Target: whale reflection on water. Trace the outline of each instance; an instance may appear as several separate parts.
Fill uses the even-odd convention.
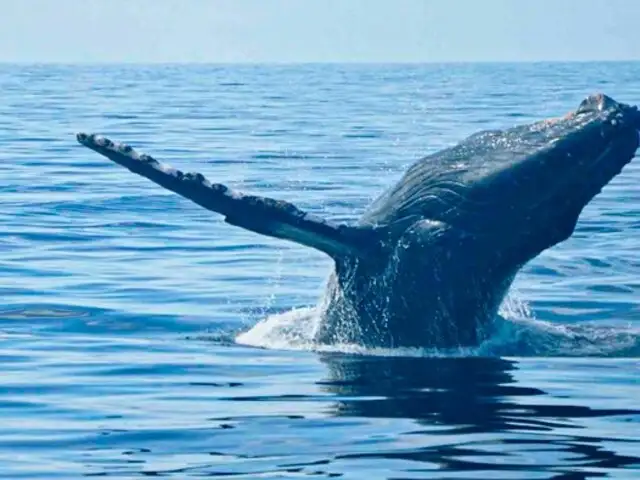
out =
[[[640,416],[640,408],[610,407],[595,408],[571,403],[568,396],[526,386],[524,381],[518,381],[519,361],[498,358],[451,358],[351,356],[324,354],[321,359],[328,369],[327,378],[320,383],[322,390],[335,396],[335,401],[329,412],[334,416],[379,420],[394,419],[394,428],[401,424],[405,429],[404,433],[393,432],[394,436],[405,439],[392,447],[345,455],[340,458],[368,458],[425,462],[434,468],[459,472],[463,470],[510,471],[526,469],[531,474],[532,462],[541,468],[562,472],[573,466],[595,472],[600,468],[614,469],[640,463],[640,457],[611,449],[612,440],[637,444],[628,422]],[[618,436],[611,429],[612,437],[603,439],[592,435],[595,429],[584,430],[588,423],[606,418],[620,424]],[[558,383],[552,385],[554,392],[562,388],[562,379],[558,377]],[[398,418],[411,421],[398,423]]]

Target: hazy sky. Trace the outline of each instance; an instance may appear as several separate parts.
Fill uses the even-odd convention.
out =
[[[356,61],[376,62],[496,60],[501,61],[618,59],[640,59],[640,0],[242,0],[0,0],[0,61],[91,62],[273,62]]]

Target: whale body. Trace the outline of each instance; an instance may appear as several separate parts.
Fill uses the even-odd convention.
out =
[[[199,173],[184,173],[126,145],[95,134],[77,133],[78,142],[122,166],[222,216],[228,224],[317,249],[332,258],[334,265],[320,309],[322,318],[314,339],[321,344],[354,343],[369,347],[451,347],[476,346],[491,334],[497,311],[519,269],[543,251],[571,237],[583,208],[632,160],[639,145],[640,116],[637,107],[619,103],[604,94],[588,96],[575,111],[561,117],[499,130],[481,131],[448,148],[425,157],[411,165],[399,181],[372,203],[354,225],[337,223],[305,212],[286,201],[241,193],[222,184],[212,183]]]

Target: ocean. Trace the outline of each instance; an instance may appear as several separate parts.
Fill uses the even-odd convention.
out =
[[[222,218],[117,166],[76,143],[75,132],[98,132],[188,171],[194,171],[242,191],[288,200],[311,212],[339,221],[352,221],[414,161],[482,129],[506,127],[566,113],[592,92],[604,92],[623,102],[640,104],[640,63],[576,63],[373,65],[364,64],[254,65],[0,65],[0,362],[0,479],[161,478],[525,479],[640,478],[640,162],[631,162],[584,211],[573,238],[544,252],[522,269],[501,309],[507,326],[480,347],[457,353],[422,350],[367,350],[351,344],[316,350],[308,339],[332,262],[320,252],[229,226]]]

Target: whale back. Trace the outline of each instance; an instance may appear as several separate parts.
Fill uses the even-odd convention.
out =
[[[380,225],[391,226],[397,224],[411,223],[426,218],[441,219],[443,212],[453,208],[468,197],[470,188],[483,176],[490,174],[497,165],[503,165],[526,153],[524,144],[513,142],[510,149],[505,148],[504,132],[496,130],[478,132],[456,145],[423,157],[408,168],[399,181],[381,195],[368,207],[359,220],[359,225]]]

